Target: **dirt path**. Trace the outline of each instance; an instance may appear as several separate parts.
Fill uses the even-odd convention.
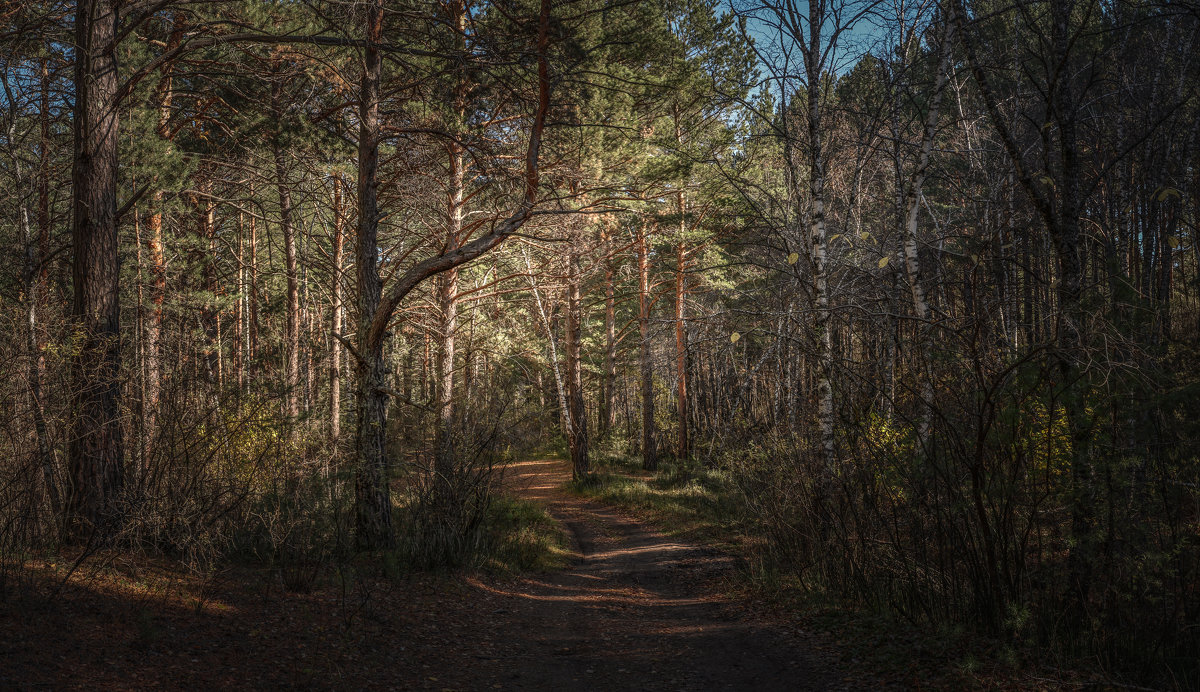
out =
[[[545,690],[558,692],[622,690],[755,690],[862,689],[863,685],[844,681],[794,626],[774,624],[719,595],[732,565],[721,553],[673,540],[597,503],[571,496],[559,489],[569,476],[565,461],[530,461],[511,466],[506,481],[511,492],[542,503],[570,530],[578,553],[571,567],[557,572],[504,580],[425,574],[394,580],[363,575],[343,588],[337,579],[325,580],[309,593],[286,593],[269,575],[239,567],[220,574],[200,602],[167,565],[153,579],[154,563],[143,561],[80,580],[54,599],[0,604],[0,689],[162,690]]]
[[[570,477],[566,463],[558,461],[527,461],[510,468],[508,483],[516,494],[545,504],[570,531],[579,554],[576,563],[564,571],[518,581],[502,588],[484,586],[498,599],[497,615],[511,624],[492,664],[502,665],[489,676],[504,687],[551,690],[594,689],[683,690],[802,690],[839,688],[839,678],[809,654],[793,634],[758,621],[718,595],[721,581],[731,568],[730,559],[712,550],[676,541],[600,504],[567,494],[559,488]]]

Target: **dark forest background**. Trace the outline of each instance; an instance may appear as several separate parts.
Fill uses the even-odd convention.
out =
[[[197,570],[252,555],[279,565],[299,580],[362,550],[415,565],[461,564],[483,544],[498,466],[552,449],[570,457],[581,489],[614,463],[666,474],[748,538],[754,570],[852,606],[887,611],[926,628],[957,626],[1155,686],[1200,687],[1200,100],[1200,6],[1187,2],[1120,0],[706,2],[699,0],[314,1],[7,0],[0,9],[0,403],[0,601],[14,594],[29,559],[64,546],[168,555]]]

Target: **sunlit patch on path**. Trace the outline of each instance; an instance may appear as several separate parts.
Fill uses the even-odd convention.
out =
[[[472,580],[472,586],[487,594],[494,611],[482,616],[497,618],[506,637],[482,663],[500,687],[516,689],[761,690],[831,689],[839,686],[837,677],[820,667],[794,638],[755,619],[719,594],[733,567],[729,556],[669,537],[617,511],[563,491],[570,472],[565,461],[529,460],[510,465],[503,482],[507,491],[544,504],[570,533],[575,554],[574,563],[562,571],[499,583]]]

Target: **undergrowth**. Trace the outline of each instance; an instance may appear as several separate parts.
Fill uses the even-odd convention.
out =
[[[396,549],[382,556],[385,575],[394,577],[421,571],[438,571],[448,569],[462,569],[500,575],[507,575],[550,570],[565,564],[568,553],[568,542],[561,528],[539,504],[502,495],[487,498],[478,521],[451,536],[445,527],[430,527],[426,519],[408,508],[399,509],[399,535]]]
[[[540,504],[501,495],[493,500],[488,510],[487,527],[488,539],[485,543],[488,550],[480,555],[479,565],[488,572],[507,575],[525,572],[543,572],[566,566],[570,555],[569,542],[562,528]]]
[[[574,493],[634,511],[662,525],[663,530],[670,535],[700,539],[710,543],[740,545],[748,538],[744,507],[736,485],[726,470],[690,462],[663,461],[657,472],[652,474],[642,470],[638,460],[613,453],[595,460],[596,472],[586,478],[571,482],[568,487]]]
[[[868,608],[846,602],[832,589],[802,578],[801,571],[766,546],[765,532],[752,511],[753,498],[748,498],[727,469],[692,461],[662,460],[658,472],[644,472],[638,459],[611,452],[593,460],[595,472],[587,478],[566,484],[569,491],[624,509],[651,522],[667,534],[700,541],[730,550],[740,567],[731,588],[774,612],[788,612],[803,620],[805,628],[825,634],[841,654],[845,664],[918,687],[938,689],[980,688],[1039,689],[1026,664],[1039,659],[1037,655],[980,635],[963,626],[925,627],[908,622],[886,607]],[[1059,669],[1053,672],[1058,683],[1084,683],[1088,676]]]

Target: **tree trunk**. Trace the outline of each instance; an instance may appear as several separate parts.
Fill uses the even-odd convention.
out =
[[[306,266],[302,282],[304,289],[302,302],[305,307],[301,310],[301,317],[305,324],[304,353],[305,357],[304,378],[304,390],[305,394],[303,410],[306,415],[311,414],[316,404],[315,400],[317,384],[317,351],[316,346],[320,310],[313,305],[313,288],[309,278],[309,271]],[[311,236],[306,241],[304,248],[308,247]]]
[[[560,425],[566,439],[570,442],[573,434],[571,429],[572,421],[569,411],[568,395],[560,363],[557,339],[555,335],[554,326],[550,313],[547,309],[534,277],[532,264],[523,247],[522,252],[528,273],[529,280],[539,315],[547,334],[548,345],[550,350],[549,359],[556,387]],[[542,378],[539,372],[539,387],[541,390]],[[541,400],[544,409],[544,396]]]
[[[810,46],[805,55],[808,111],[807,123],[809,152],[808,171],[809,194],[812,205],[810,224],[810,246],[813,277],[814,315],[814,329],[820,341],[817,389],[820,443],[827,474],[832,475],[836,464],[834,402],[832,386],[833,352],[832,323],[828,287],[827,243],[825,223],[825,187],[826,179],[821,100],[821,87],[824,77],[820,65],[820,31],[824,18],[822,12],[814,10],[810,30]]]
[[[453,268],[436,277],[436,290],[440,320],[438,332],[439,341],[436,360],[437,380],[437,401],[438,419],[435,446],[435,472],[442,492],[452,490],[455,472],[455,452],[454,427],[456,413],[454,380],[458,298],[458,270]],[[452,146],[450,154],[450,168],[451,178],[447,194],[446,250],[451,251],[457,248],[462,224],[463,180],[463,162],[462,153],[457,146]]]
[[[1066,78],[1058,83],[1053,94],[1053,109],[1059,132],[1058,142],[1061,165],[1057,224],[1050,225],[1051,237],[1057,256],[1059,275],[1058,294],[1060,317],[1058,362],[1063,390],[1063,402],[1071,435],[1072,534],[1074,539],[1069,556],[1073,606],[1079,619],[1085,617],[1095,559],[1093,473],[1089,450],[1087,381],[1076,382],[1084,358],[1082,329],[1086,319],[1082,306],[1083,268],[1080,250],[1080,231],[1082,166],[1076,131],[1079,114],[1072,79]],[[1071,66],[1070,54],[1072,35],[1070,24],[1074,2],[1053,4],[1051,33],[1055,64]]]
[[[381,38],[383,18],[383,0],[370,0],[366,15],[366,47],[363,73],[360,87],[358,173],[357,185],[359,214],[356,254],[359,297],[358,331],[358,385],[356,395],[358,414],[356,441],[356,538],[359,549],[386,549],[394,543],[390,493],[387,477],[386,420],[387,414],[386,369],[383,357],[383,338],[373,336],[371,327],[382,298],[382,285],[379,273],[377,241],[378,229],[377,186],[379,131],[379,94],[382,62],[378,44]]]
[[[248,328],[247,337],[248,341],[247,366],[249,376],[253,378],[256,366],[258,350],[258,328],[259,318],[257,286],[258,255],[256,218],[252,214],[249,219],[249,258],[247,291],[248,313]],[[253,199],[254,193],[252,187],[249,194]]]
[[[581,361],[582,337],[582,320],[580,292],[579,252],[573,246],[568,255],[568,302],[566,355],[568,373],[567,377],[568,403],[567,410],[569,418],[568,439],[574,479],[581,479],[589,475],[588,439],[587,424],[583,390]]]
[[[687,360],[687,341],[685,317],[686,286],[685,279],[686,252],[683,237],[685,226],[683,215],[685,211],[684,192],[680,192],[678,198],[679,210],[681,215],[680,228],[680,238],[676,245],[677,270],[675,279],[675,330],[677,381],[677,419],[678,431],[676,457],[681,461],[687,459],[689,450],[688,427],[688,383]]]
[[[649,471],[657,471],[658,461],[655,436],[653,375],[651,358],[650,329],[649,260],[645,229],[640,223],[636,232],[637,257],[639,276],[639,297],[640,363],[642,406],[642,448],[643,468]]]
[[[40,243],[35,243],[30,225],[28,210],[22,201],[20,208],[20,219],[26,264],[24,275],[24,286],[27,303],[27,318],[28,336],[26,344],[29,354],[28,384],[37,453],[36,462],[42,478],[43,491],[50,516],[55,519],[61,516],[61,501],[54,475],[54,459],[49,445],[42,388],[44,360],[41,354],[39,310],[45,285],[41,269],[47,259],[40,251]],[[14,156],[15,169],[18,185],[21,181],[20,160]],[[47,139],[43,138],[43,150]],[[43,183],[39,180],[39,189]]]
[[[200,228],[200,238],[207,248],[203,263],[203,279],[206,298],[202,317],[205,333],[204,351],[207,376],[216,383],[219,393],[222,382],[222,373],[219,311],[217,302],[219,289],[217,275],[215,220],[215,206],[211,198],[212,180],[206,177],[200,182],[199,187],[203,195],[194,199],[197,209]]]
[[[247,271],[245,259],[246,245],[244,212],[239,211],[238,217],[237,264],[238,268],[237,281],[237,302],[235,339],[236,343],[236,377],[239,392],[244,393],[246,384],[246,365],[248,350],[248,330]]]
[[[162,352],[161,339],[166,291],[166,276],[163,225],[163,207],[166,201],[165,191],[157,188],[153,194],[152,212],[149,221],[149,235],[146,242],[150,277],[150,315],[148,320],[143,320],[144,333],[143,352],[144,369],[143,398],[141,405],[143,435],[140,453],[143,465],[147,463],[153,452],[153,443],[157,431],[162,375]],[[173,63],[165,65],[156,89],[158,116],[156,131],[159,138],[165,141],[171,141],[170,118],[174,92],[173,85]],[[176,49],[183,38],[183,26],[180,18],[175,18],[167,43],[166,50]]]
[[[942,96],[948,81],[948,72],[954,25],[950,17],[944,21],[941,49],[933,92],[923,132],[919,157],[905,189],[901,234],[905,273],[908,280],[914,314],[917,320],[917,359],[924,358],[929,351],[931,333],[929,319],[929,308],[922,281],[917,239],[920,200],[939,119]],[[921,376],[921,408],[918,435],[919,442],[923,447],[927,439],[933,413],[934,399],[932,376],[927,367]],[[900,166],[898,161],[896,168],[900,172]]]
[[[416,263],[395,280],[387,296],[383,295],[377,265],[378,206],[376,197],[379,136],[379,99],[381,64],[379,45],[383,21],[382,0],[371,0],[367,14],[367,42],[360,100],[359,177],[360,222],[358,252],[360,297],[359,332],[360,379],[359,464],[357,489],[359,544],[364,547],[383,547],[393,542],[386,473],[385,429],[387,388],[381,348],[394,312],[409,293],[427,279],[471,261],[502,243],[528,220],[538,200],[540,146],[550,102],[550,80],[547,53],[551,23],[550,0],[541,1],[537,43],[538,104],[532,123],[526,157],[524,193],[514,213],[474,240]]]
[[[121,423],[119,261],[117,241],[116,193],[118,156],[117,64],[115,40],[116,12],[110,0],[79,0],[76,10],[72,220],[74,297],[72,315],[79,341],[72,359],[72,425],[69,460],[72,491],[69,506],[71,529],[77,534],[92,528],[102,536],[113,532],[119,520],[118,500],[124,482],[124,449]]]
[[[333,274],[331,284],[332,306],[330,348],[330,439],[335,446],[340,439],[341,425],[341,364],[342,346],[339,340],[343,327],[343,292],[342,283],[345,211],[343,203],[343,180],[338,174],[333,180],[333,208],[334,218],[332,246],[333,253],[332,260]]]
[[[605,365],[598,415],[598,438],[604,439],[615,425],[616,413],[614,404],[616,373],[616,335],[615,312],[615,288],[614,284],[615,268],[615,261],[611,254],[611,239],[606,229],[603,235],[603,246],[606,253],[605,266]]]
[[[456,474],[455,423],[456,414],[454,378],[458,303],[458,270],[451,268],[436,278],[435,284],[440,320],[438,334],[439,340],[436,363],[437,373],[437,404],[438,416],[435,445],[435,473],[442,500],[450,502]],[[463,220],[464,174],[463,149],[456,141],[447,146],[449,179],[446,190],[446,213],[445,252],[456,250],[459,246]],[[462,2],[450,2],[449,19],[456,33],[456,47],[465,51],[466,21],[465,7]],[[467,86],[464,74],[460,74],[454,90],[455,129],[462,127],[465,116]]]
[[[280,140],[280,133],[276,132],[272,143],[277,192],[280,206],[280,225],[284,241],[286,278],[287,282],[285,316],[285,359],[286,415],[294,423],[299,415],[299,280],[295,231],[292,215],[292,198],[286,175],[285,153]],[[282,106],[279,102],[280,97],[277,86],[272,96],[276,114],[282,114]]]
[[[1090,464],[1086,382],[1077,382],[1082,358],[1084,314],[1081,306],[1083,269],[1079,243],[1083,167],[1076,130],[1081,115],[1075,88],[1072,20],[1075,2],[1050,3],[1050,54],[1044,64],[1055,66],[1053,75],[1047,74],[1049,88],[1044,93],[1046,110],[1057,129],[1057,147],[1053,138],[1045,138],[1037,166],[1044,166],[1051,174],[1047,182],[1035,181],[1025,162],[1020,144],[1008,127],[987,72],[976,54],[969,34],[964,29],[965,12],[960,3],[954,4],[954,21],[985,108],[1019,180],[1046,227],[1057,261],[1057,351],[1053,356],[1072,444],[1070,469],[1072,532],[1074,540],[1069,553],[1070,609],[1076,618],[1085,619],[1095,553],[1092,469]]]

